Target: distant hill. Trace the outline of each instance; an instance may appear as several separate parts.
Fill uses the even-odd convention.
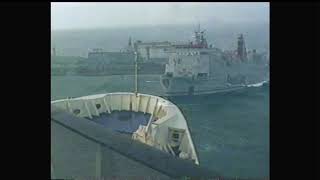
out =
[[[152,41],[177,41],[179,42],[192,40],[193,33],[196,25],[160,25],[156,26],[146,26],[125,28],[103,29],[73,30],[67,30],[51,31],[51,44],[56,47],[56,51],[58,55],[69,56],[79,56],[86,57],[89,48],[102,48],[111,51],[118,51],[126,46],[128,42],[129,36],[131,36],[133,40]],[[243,33],[245,37],[247,48],[260,50],[263,49],[268,49],[269,45],[269,23],[241,24],[231,24],[215,23],[213,22],[202,25],[205,30],[206,28],[207,40],[209,44],[213,43],[216,47],[226,49],[235,49],[238,34]]]

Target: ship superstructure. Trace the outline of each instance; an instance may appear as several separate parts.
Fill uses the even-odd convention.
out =
[[[170,96],[185,95],[193,95],[206,94],[224,91],[228,91],[246,87],[251,84],[264,82],[269,80],[269,69],[267,56],[260,54],[255,50],[249,51],[246,49],[245,40],[243,34],[240,34],[238,38],[236,51],[222,51],[221,49],[210,46],[208,46],[205,36],[205,30],[200,31],[200,26],[195,32],[195,41],[187,44],[175,45],[173,50],[169,52],[169,60],[166,66],[165,74],[161,78],[161,83],[166,95]]]
[[[246,44],[245,37],[243,34],[239,34],[235,42],[235,48],[232,50],[223,50],[208,44],[205,31],[199,25],[194,32],[194,41],[183,43],[177,43],[168,41],[150,42],[143,42],[139,40],[133,41],[130,37],[126,48],[118,52],[105,52],[101,50],[96,50],[88,53],[88,61],[83,62],[83,69],[79,68],[79,72],[86,74],[95,75],[100,74],[104,75],[115,74],[125,74],[129,72],[133,72],[134,64],[132,60],[135,52],[137,52],[140,65],[139,73],[144,74],[163,74],[160,78],[160,83],[162,87],[162,91],[161,95],[173,96],[178,95],[191,95],[215,93],[216,92],[233,90],[245,87],[249,85],[269,81],[269,52],[259,52],[255,49],[249,49]],[[159,89],[159,87],[154,87],[154,89]]]

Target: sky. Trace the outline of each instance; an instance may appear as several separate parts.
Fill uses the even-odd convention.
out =
[[[83,29],[108,28],[130,27],[134,26],[170,24],[192,24],[212,22],[233,23],[269,23],[269,3],[261,2],[263,3],[230,3],[186,2],[131,2],[110,2],[92,3],[82,2],[78,3],[56,2],[51,4],[51,30]]]

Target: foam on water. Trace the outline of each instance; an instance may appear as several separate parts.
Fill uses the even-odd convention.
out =
[[[270,82],[266,80],[267,81],[263,81],[258,83],[247,85],[247,87],[260,87],[264,85],[264,84]]]

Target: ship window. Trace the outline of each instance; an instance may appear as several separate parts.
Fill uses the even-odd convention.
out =
[[[176,132],[172,134],[172,138],[177,139],[179,139],[179,133],[176,133]]]
[[[80,112],[80,109],[77,109],[73,110],[73,113],[77,115],[80,114],[81,110]]]
[[[207,77],[208,74],[206,73],[198,73],[198,77]]]
[[[181,63],[181,59],[179,57],[178,62],[179,65]]]
[[[175,140],[178,141],[179,139],[179,133],[178,132],[174,132],[173,134],[172,132],[172,138],[175,142]]]
[[[101,108],[101,104],[96,104],[96,108],[99,109]]]
[[[176,143],[180,144],[184,134],[185,130],[183,129],[181,129],[169,128],[169,138],[170,140],[173,144],[175,146],[178,144]]]

